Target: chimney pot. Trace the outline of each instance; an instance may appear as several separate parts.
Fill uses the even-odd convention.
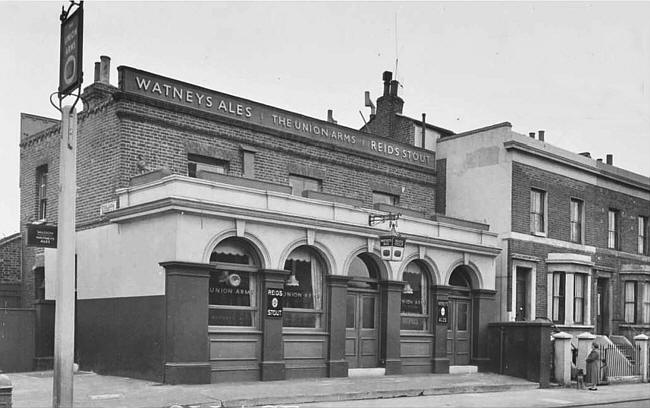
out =
[[[597,161],[598,162],[602,163],[603,159],[602,158],[598,158]]]
[[[100,82],[105,84],[108,85],[110,84],[110,57],[106,56],[101,56],[100,59]]]
[[[606,157],[606,163],[609,165],[613,165],[613,155],[611,154],[607,154]]]
[[[544,141],[545,139],[545,130],[539,130],[538,133],[538,137],[540,141]]]
[[[388,71],[385,71],[383,74],[384,91],[383,94],[384,96],[388,96],[389,92],[389,87],[392,77],[392,72]]]
[[[392,80],[390,83],[390,95],[393,96],[397,96],[399,83],[397,80]]]
[[[580,152],[582,153],[578,153],[582,156],[589,158],[591,158],[590,152]]]
[[[94,82],[96,83],[100,81],[100,62],[95,62],[94,65]]]
[[[529,137],[534,139],[535,137],[535,132],[529,132]]]
[[[333,111],[332,109],[328,109],[327,114],[327,120],[328,122],[336,124],[337,122],[333,117]]]

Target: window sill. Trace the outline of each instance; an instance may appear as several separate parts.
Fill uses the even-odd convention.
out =
[[[420,337],[434,337],[433,334],[428,331],[407,330],[402,330],[401,328],[400,333],[401,336]]]
[[[256,328],[251,327],[247,327],[241,326],[243,327],[231,326],[208,326],[208,333],[211,334],[237,333],[254,334],[262,334],[262,331]]]
[[[539,237],[543,237],[545,238],[547,237],[547,233],[541,232],[531,232],[531,235]]]
[[[574,324],[570,325],[562,324],[556,324],[557,329],[569,329],[573,330],[578,329],[590,330],[594,329],[594,325]]]
[[[622,324],[619,324],[620,329],[621,328],[640,329],[646,329],[650,328],[650,323],[626,323]]]

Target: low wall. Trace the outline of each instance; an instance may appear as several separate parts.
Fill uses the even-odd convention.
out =
[[[490,370],[497,373],[526,379],[530,381],[539,382],[542,388],[548,387],[550,382],[551,352],[551,326],[549,322],[534,321],[532,322],[508,322],[490,323],[488,330],[488,352],[490,359]]]
[[[34,368],[34,359],[35,347],[34,338],[35,316],[35,309],[2,308],[0,311],[0,371],[5,372],[19,372],[32,371]]]

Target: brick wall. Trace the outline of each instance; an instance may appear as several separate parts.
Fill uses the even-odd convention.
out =
[[[514,162],[513,166],[512,201],[512,231],[530,234],[530,188],[542,189],[547,193],[548,211],[548,226],[547,237],[565,241],[570,241],[570,198],[576,198],[584,201],[585,223],[584,244],[607,249],[608,225],[608,209],[613,208],[620,210],[620,224],[621,251],[637,254],[637,216],[650,216],[650,201],[600,187],[526,165]]]
[[[21,249],[22,239],[20,234],[14,234],[0,240],[0,282],[4,283],[7,282],[20,282],[21,278]]]

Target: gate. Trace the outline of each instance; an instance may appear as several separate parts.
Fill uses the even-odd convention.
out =
[[[617,345],[611,344],[603,347],[603,363],[602,368],[604,376],[609,377],[618,377],[641,376],[639,360],[641,353],[640,346],[620,344]]]

